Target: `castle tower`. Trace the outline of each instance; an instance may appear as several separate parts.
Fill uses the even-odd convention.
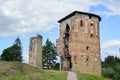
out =
[[[87,73],[101,75],[101,67],[100,50],[100,42],[99,27],[99,23],[101,20],[101,18],[97,15],[89,13],[82,12],[76,11],[75,11],[58,21],[60,24],[60,36],[58,40],[57,38],[56,44],[57,48],[57,52],[61,59],[61,65],[60,63],[61,70],[67,70],[80,71],[82,73]]]
[[[42,69],[42,36],[40,35],[38,35],[35,37],[30,38],[29,51],[29,64],[39,68]]]

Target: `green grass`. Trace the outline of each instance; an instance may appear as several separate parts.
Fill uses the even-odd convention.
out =
[[[5,80],[67,80],[67,76],[66,78],[67,74],[67,72],[63,72],[55,71],[51,70],[53,71],[49,70],[51,71],[44,71],[43,73],[39,72],[28,73],[28,74],[23,73],[16,76],[10,77]]]
[[[62,71],[48,70],[44,70],[44,71],[32,66],[18,62],[9,62],[1,61],[0,64],[0,80],[67,80],[67,72]]]
[[[66,71],[62,71],[48,70],[41,70],[35,67],[31,66],[30,65],[18,62],[12,62],[0,61],[0,80],[67,80],[67,73]],[[86,74],[82,74],[78,72],[76,72],[77,74],[78,80],[109,80],[111,79],[107,79],[103,77],[94,75]]]
[[[101,76],[89,74],[85,74],[78,72],[77,73],[78,80],[110,80],[112,79],[108,79]]]

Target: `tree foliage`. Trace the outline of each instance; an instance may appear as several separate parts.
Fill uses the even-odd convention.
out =
[[[52,69],[55,67],[56,61],[54,61],[58,58],[56,58],[57,54],[55,45],[50,41],[49,40],[48,38],[45,44],[42,49],[42,64],[43,68]]]
[[[20,61],[21,63],[22,59],[22,49],[21,42],[18,36],[17,39],[16,39],[14,44],[10,47],[7,48],[3,50],[3,52],[1,56],[1,60],[6,61]]]
[[[113,56],[110,56],[106,57],[104,62],[102,62],[102,74],[104,77],[111,78],[113,80],[120,80],[120,58],[118,58]]]

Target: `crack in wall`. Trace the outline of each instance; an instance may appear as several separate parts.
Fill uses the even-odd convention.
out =
[[[71,70],[72,66],[71,60],[71,56],[69,52],[69,31],[70,29],[68,23],[66,26],[66,30],[64,34],[66,36],[63,38],[64,44],[63,52],[64,52],[63,58],[64,56],[63,65],[63,70],[68,70],[66,71]]]

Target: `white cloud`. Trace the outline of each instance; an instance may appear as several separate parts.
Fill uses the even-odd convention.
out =
[[[51,29],[56,26],[51,26],[58,23],[57,22],[57,21],[68,14],[75,10],[84,11],[89,11],[91,6],[94,5],[94,6],[97,5],[102,4],[106,6],[107,8],[111,10],[113,14],[117,14],[120,13],[119,5],[120,1],[112,0],[103,1],[105,0],[98,1],[92,0],[51,0],[53,1],[49,0],[0,0],[0,36],[5,36],[16,35],[21,34],[28,33],[36,31],[47,31]],[[106,13],[107,15],[107,12]]]
[[[120,58],[120,40],[110,40],[106,42],[101,44],[101,59],[104,60],[106,56],[107,57],[109,55],[116,56]]]
[[[119,4],[120,6],[120,1],[116,0],[111,0],[105,1],[103,0],[103,4],[107,6],[106,7],[110,10],[112,11],[107,14],[111,15],[120,15],[120,11]]]
[[[111,49],[107,50],[102,50],[101,54],[101,58],[103,62],[105,58],[110,55],[110,56],[114,56],[120,58],[120,52],[117,51],[119,50],[114,50]]]
[[[120,53],[118,52],[112,51],[108,53],[110,54],[108,55],[116,56],[120,58]]]
[[[96,1],[95,3],[100,4],[105,6],[109,11],[101,11],[103,12],[98,11],[97,13],[103,14],[107,16],[107,17],[111,16],[118,15],[120,16],[120,10],[119,6],[120,4],[120,0],[105,0],[107,1],[103,0],[98,0],[100,1]]]
[[[28,63],[29,58],[28,54],[23,54],[22,57],[23,57],[23,61],[24,63]]]
[[[110,40],[104,43],[102,43],[101,48],[105,49],[108,48],[120,48],[120,40]]]

